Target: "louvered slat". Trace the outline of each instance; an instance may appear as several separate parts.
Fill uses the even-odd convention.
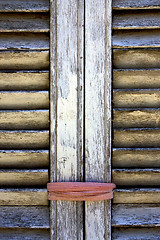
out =
[[[138,9],[144,9],[142,10],[149,9],[160,9],[160,7],[159,0],[151,0],[153,1],[147,0],[141,0],[137,1],[133,0],[113,0],[113,9],[119,10],[122,9],[122,10],[125,9],[133,9],[131,10]]]

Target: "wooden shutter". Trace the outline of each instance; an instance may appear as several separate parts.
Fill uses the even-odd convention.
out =
[[[160,225],[160,191],[159,187],[160,183],[160,134],[159,125],[160,113],[159,109],[160,98],[160,94],[159,90],[160,86],[160,54],[159,50],[160,44],[160,6],[159,1],[137,1],[113,0],[113,131],[112,180],[117,186],[113,201],[112,219],[113,233],[113,239],[119,240],[122,239],[159,239],[159,233],[160,229],[156,227]]]
[[[48,181],[49,155],[49,1],[43,0],[17,0],[13,1],[9,0],[4,1],[0,0],[0,5],[0,239],[49,239],[49,210],[47,196],[46,185]]]

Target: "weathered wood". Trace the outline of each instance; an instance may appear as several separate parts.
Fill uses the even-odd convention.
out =
[[[10,229],[4,228],[6,229],[0,229],[0,239],[3,240],[15,240],[13,239],[20,240],[38,240],[42,239],[45,240],[49,240],[49,230],[47,229]]]
[[[132,226],[134,228],[113,228],[113,232],[112,236],[114,240],[132,240],[130,239],[139,240],[149,240],[153,239],[155,240],[159,240],[159,233],[160,229],[158,228],[135,228]]]
[[[49,164],[49,152],[46,150],[31,151],[27,150],[14,151],[10,150],[11,151],[0,150],[0,168],[22,168],[20,169],[26,168],[24,169],[33,168],[31,169],[38,168],[48,168]]]
[[[17,0],[11,1],[13,0],[0,0],[0,12],[44,12],[49,11],[49,0]]]
[[[113,113],[113,125],[116,129],[117,127],[120,128],[142,128],[156,128],[160,127],[160,110],[155,109],[149,110],[151,109],[140,110],[142,109],[136,110],[131,110],[125,109],[127,110],[114,110]]]
[[[28,13],[17,13],[19,14],[13,13],[1,13],[0,16],[0,32],[49,32],[49,14],[41,13],[32,13],[34,14]]]
[[[114,49],[113,52],[113,67],[116,68],[122,68],[127,69],[131,68],[134,69],[139,68],[137,69],[144,68],[150,68],[148,69],[155,68],[160,68],[160,50],[158,49],[124,49],[122,50],[118,49]]]
[[[111,22],[112,18],[111,13],[111,1],[107,0],[108,1],[103,0],[99,1],[90,0],[85,2],[85,17],[86,15],[85,24],[85,76],[86,80],[85,85],[85,123],[86,121],[85,129],[85,150],[86,154],[85,159],[85,175],[86,181],[110,182],[111,180],[110,157],[111,145],[111,69]],[[86,240],[97,239],[111,239],[111,216],[110,201],[106,201],[104,202],[86,202],[85,219],[86,217]]]
[[[55,1],[51,1],[51,40],[50,44],[51,48],[51,60],[51,85],[50,89],[51,97],[51,103],[50,107],[51,111],[51,137],[50,141],[51,145],[51,181],[83,181],[83,153],[82,132],[83,130],[82,125],[83,113],[82,115],[83,93],[83,60],[84,50],[83,46],[84,36],[84,16],[83,18],[84,11],[83,0],[78,1],[70,0],[62,1],[59,0]],[[57,201],[57,205],[54,201],[51,204],[51,239],[69,239],[73,240],[78,239],[83,239],[83,203],[70,202],[64,201]]]
[[[0,131],[0,148],[3,149],[25,149],[32,148],[30,149],[43,148],[48,148],[49,146],[49,132],[47,131]]]
[[[153,227],[160,226],[160,215],[159,213],[160,209],[160,205],[148,204],[117,204],[113,205],[112,214],[112,226],[119,227]]]
[[[1,52],[0,53],[0,69],[5,70],[3,69],[10,70],[26,70],[33,70],[45,70],[49,68],[49,51],[3,51]]]
[[[139,108],[155,107],[155,108],[160,106],[160,91],[156,89],[152,90],[148,90],[144,89],[146,90],[115,90],[113,93],[113,101],[114,107],[124,108],[141,107]]]
[[[0,109],[44,109],[49,108],[49,94],[47,91],[31,92],[22,92],[6,91],[8,92],[3,91],[5,92],[0,92]]]
[[[132,11],[116,11],[114,15],[113,16],[113,29],[159,29],[160,27],[160,12],[159,10],[145,11],[134,11],[130,10]]]
[[[160,129],[127,129],[123,130],[115,130],[114,132],[114,136],[113,143],[114,147],[160,147]]]
[[[7,169],[9,170],[0,170],[0,187],[38,187],[36,186],[42,187],[46,186],[46,185],[48,181],[48,169],[32,170],[14,170],[16,169],[11,170]]]
[[[137,30],[131,31],[133,30],[127,31],[114,31],[113,36],[113,48],[145,48],[149,47],[152,48],[156,47],[160,47],[160,32],[159,30],[155,30],[151,29],[153,30],[146,30],[140,31],[142,30]]]
[[[142,149],[113,149],[112,158],[112,164],[114,168],[130,168],[135,167],[142,168],[140,167],[146,168],[159,167],[160,169],[160,160],[159,162],[160,156],[160,149],[154,149],[156,148],[150,149],[146,149],[140,148]]]
[[[113,169],[112,172],[112,179],[114,183],[118,186],[159,186],[160,184],[160,169]]]
[[[44,33],[0,33],[0,39],[1,37],[0,46],[0,50],[48,50],[49,48],[49,35]]]
[[[119,10],[128,9],[160,9],[160,7],[159,0],[151,0],[153,1],[147,0],[141,0],[137,1],[133,0],[113,0],[113,9]]]
[[[4,72],[0,72],[0,90],[7,90],[5,91],[12,90],[49,90],[49,72],[47,71],[26,71],[6,72],[2,71]]]
[[[139,89],[152,88],[160,88],[160,69],[150,69],[140,70],[136,69],[138,70],[114,70],[113,73],[113,87],[116,88],[136,89],[141,88]]]
[[[48,229],[49,227],[49,210],[48,206],[2,206],[0,208],[0,228],[30,228],[34,229],[38,228]]]
[[[140,189],[136,188],[137,189],[131,188],[133,189],[116,189],[114,192],[113,203],[121,203],[126,204],[131,203],[135,204],[148,203],[155,204],[160,203],[160,189],[158,188],[153,188],[155,189],[149,188]]]
[[[0,205],[31,205],[29,206],[36,205],[48,205],[47,194],[47,189],[36,189],[38,188],[30,189],[27,188],[23,189],[8,189],[4,188],[6,189],[0,189]]]
[[[1,130],[4,129],[9,130],[14,129],[12,130],[25,129],[29,129],[33,130],[35,129],[42,130],[49,129],[49,111],[47,110],[41,110],[37,111],[0,111],[0,126]]]

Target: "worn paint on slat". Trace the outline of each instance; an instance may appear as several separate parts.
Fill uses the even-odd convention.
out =
[[[0,131],[0,149],[28,149],[28,148],[33,149],[40,148],[38,149],[48,148],[49,146],[49,132],[47,131]]]
[[[0,126],[1,130],[3,129],[10,130],[27,129],[36,130],[36,129],[40,130],[44,130],[49,129],[49,111],[47,110],[41,110],[37,111],[0,111]]]
[[[35,205],[39,205],[43,206],[44,205],[48,205],[47,193],[47,189],[36,189],[38,188],[30,189],[27,188],[23,189],[10,189],[4,188],[6,189],[0,189],[0,205],[6,205],[4,206],[15,205],[21,205],[19,206],[26,205],[31,205],[29,206]]]
[[[113,169],[112,172],[112,179],[114,183],[118,186],[159,186],[160,184],[160,169]]]
[[[160,68],[160,50],[158,49],[151,49],[147,48],[149,49],[124,49],[122,50],[118,49],[114,49],[113,52],[113,67],[116,68],[129,69],[133,69],[150,68],[148,69],[155,68]]]
[[[158,204],[115,204],[113,205],[112,216],[112,226],[119,227],[153,227],[160,226],[160,215],[159,213],[160,209],[160,205]]]
[[[140,70],[136,69],[132,70],[124,70],[120,69],[122,70],[114,70],[113,73],[113,87],[115,88],[134,89],[141,89],[160,88],[160,69],[150,69]]]
[[[48,169],[32,170],[17,170],[13,169],[11,170],[7,169],[9,170],[0,170],[0,187],[32,187],[38,186],[41,187],[46,187],[48,180]]]
[[[113,29],[159,29],[160,27],[160,12],[159,10],[145,11],[134,11],[130,10],[132,11],[116,11],[113,15]]]
[[[44,229],[48,229],[49,227],[49,210],[48,206],[1,206],[0,209],[0,228],[8,228],[12,229],[15,228],[26,228],[39,229],[43,228]]]
[[[116,189],[114,192],[113,203],[121,203],[126,204],[131,203],[136,204],[147,203],[156,204],[160,203],[160,189],[158,188],[143,188],[145,189],[139,188],[133,188],[129,189]]]
[[[115,168],[131,168],[136,167],[141,168],[141,167],[146,168],[159,167],[160,169],[160,160],[159,162],[160,156],[160,149],[153,148],[149,149],[142,148],[136,149],[126,149],[120,148],[122,149],[113,149],[112,158],[112,166]]]
[[[1,13],[0,16],[0,32],[49,32],[49,15],[44,13],[21,13],[16,14],[10,13]]]
[[[114,133],[113,146],[116,147],[156,147],[160,147],[160,129],[125,129],[121,130],[115,130]]]
[[[49,68],[49,51],[4,51],[0,52],[0,69],[4,70],[36,70],[45,70]]]
[[[141,0],[137,1],[133,0],[113,0],[113,9],[141,9],[159,9],[160,7],[159,0],[151,0],[153,1],[147,0]]]

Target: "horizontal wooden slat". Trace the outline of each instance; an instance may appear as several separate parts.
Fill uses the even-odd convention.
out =
[[[48,201],[47,196],[48,198],[47,189],[36,189],[38,188],[30,189],[26,189],[28,188],[22,189],[8,189],[4,188],[6,189],[0,189],[0,205],[38,205],[48,205]]]
[[[44,109],[49,108],[49,94],[47,91],[33,92],[18,92],[10,91],[8,92],[0,92],[0,109]]]
[[[49,111],[47,110],[41,110],[37,111],[0,111],[0,129],[12,130],[25,129],[30,129],[34,130],[35,129],[41,130],[49,129]]]
[[[0,209],[0,228],[30,228],[34,229],[38,228],[49,228],[49,208],[46,206],[21,206],[1,206]]]
[[[124,130],[115,130],[114,132],[114,136],[113,143],[114,147],[153,147],[160,147],[160,129],[126,129]]]
[[[49,0],[16,0],[0,0],[0,12],[42,12],[49,11]]]
[[[46,150],[31,151],[27,150],[22,150],[18,151],[14,150],[15,151],[9,150],[11,151],[0,150],[0,168],[33,168],[48,168],[49,164],[49,152]]]
[[[112,166],[116,168],[130,168],[137,167],[141,168],[141,167],[146,168],[159,167],[160,169],[160,160],[159,162],[160,156],[160,149],[154,149],[156,148],[150,149],[143,149],[145,148],[137,149],[124,149],[120,148],[122,149],[113,149],[112,156]]]
[[[152,47],[150,48],[156,47],[160,47],[160,32],[159,30],[155,30],[151,29],[153,30],[142,30],[144,31],[139,30],[131,31],[133,30],[127,31],[114,31],[113,36],[113,48],[143,48]]]
[[[47,71],[25,71],[7,72],[1,71],[0,74],[0,90],[8,91],[9,90],[48,90],[49,88],[49,72]]]
[[[151,107],[155,107],[155,108],[160,106],[160,91],[157,89],[152,90],[148,90],[144,89],[146,90],[115,90],[113,94],[113,97],[114,107],[124,108],[145,107],[143,108]]]
[[[113,9],[120,9],[118,10],[123,9],[121,10],[126,9],[159,9],[160,7],[160,5],[159,0],[151,0],[153,1],[147,0],[141,0],[137,1],[133,0],[113,0]]]
[[[113,73],[113,87],[115,88],[134,89],[139,88],[143,89],[148,88],[160,88],[160,69],[155,69],[141,70],[135,69],[133,70],[114,70]]]
[[[136,110],[131,110],[125,109],[127,110],[114,110],[113,113],[113,126],[116,128],[136,128],[140,127],[141,128],[145,127],[152,128],[156,128],[160,127],[160,111],[159,109],[155,109],[149,110],[151,109],[140,110],[142,109]]]
[[[17,13],[1,13],[0,16],[0,32],[49,32],[49,15],[44,13],[21,13],[15,14]]]
[[[0,69],[3,70],[45,70],[49,68],[49,51],[3,51],[1,52],[0,53]]]
[[[135,228],[132,226],[134,228],[113,228],[112,233],[112,239],[117,240],[132,240],[130,239],[139,240],[149,240],[153,239],[155,240],[159,240],[159,238],[160,228]]]
[[[48,169],[34,170],[14,170],[16,169],[8,170],[10,169],[6,170],[6,169],[4,170],[0,170],[0,187],[28,187],[26,186],[30,187],[33,186],[33,187],[37,186],[42,187],[46,186],[47,183],[49,179],[48,178]]]
[[[113,67],[115,68],[130,69],[139,68],[137,69],[144,68],[150,68],[148,69],[155,68],[160,68],[160,49],[122,49],[124,50],[118,49],[114,49],[113,52]]]
[[[113,29],[159,29],[160,27],[160,12],[159,10],[145,11],[134,11],[130,10],[132,11],[116,11],[113,15]]]
[[[49,132],[47,131],[0,131],[0,148],[3,149],[26,149],[31,148],[29,149],[44,148],[48,148],[49,146]]]
[[[134,189],[115,189],[114,193],[113,202],[114,203],[121,203],[125,204],[132,203],[136,204],[147,203],[151,203],[153,204],[160,203],[160,189],[158,188],[151,189],[147,188],[141,189],[135,188],[137,189],[132,188]]]
[[[148,204],[115,204],[113,205],[112,214],[112,226],[119,227],[151,227],[160,226],[160,213],[159,215],[160,209],[160,205]]]
[[[0,40],[1,38],[0,45],[0,50],[48,50],[49,48],[49,35],[45,33],[0,33]]]
[[[121,186],[156,186],[160,185],[160,169],[114,169],[112,172],[112,180],[116,185]]]

